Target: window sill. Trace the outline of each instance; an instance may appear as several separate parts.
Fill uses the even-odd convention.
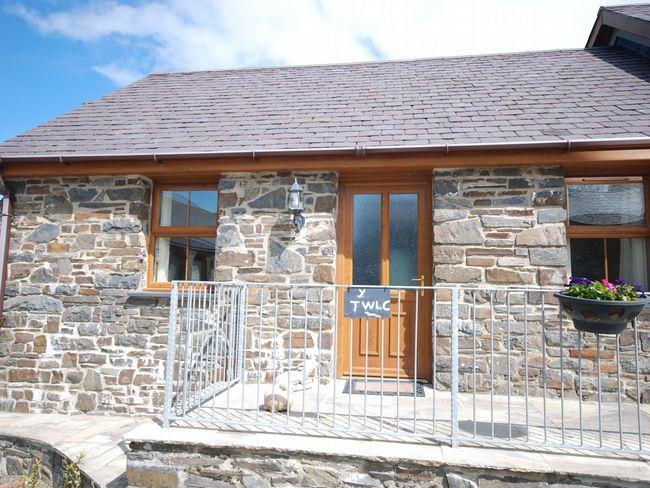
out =
[[[161,289],[157,290],[142,290],[130,292],[128,295],[129,298],[170,298],[172,292],[168,289]]]

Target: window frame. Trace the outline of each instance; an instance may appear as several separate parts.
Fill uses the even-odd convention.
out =
[[[598,239],[603,241],[603,248],[604,258],[603,267],[606,279],[609,279],[608,274],[607,239],[616,239],[650,238],[650,176],[615,176],[613,177],[571,177],[565,178],[565,201],[566,219],[565,224],[567,239]],[[603,226],[571,225],[569,221],[569,186],[579,184],[583,185],[594,184],[631,184],[641,182],[644,186],[644,195],[646,226]],[[568,242],[569,256],[569,270],[573,273],[571,263],[570,242]]]
[[[566,219],[565,223],[567,238],[635,238],[650,237],[650,178],[647,176],[631,176],[629,177],[573,177],[565,179],[565,201]],[[644,186],[644,197],[646,226],[605,226],[571,225],[569,219],[570,204],[569,199],[569,186],[573,185],[608,184],[632,184],[641,182]]]
[[[158,238],[172,238],[176,237],[181,238],[208,238],[213,237],[216,239],[218,212],[218,182],[213,183],[191,184],[158,184],[154,185],[150,217],[151,227],[148,246],[147,269],[147,282],[146,289],[151,290],[167,290],[171,289],[171,282],[160,282],[154,280],[154,263],[155,243]],[[214,190],[217,194],[217,212],[214,226],[159,226],[161,198],[162,191],[191,191],[193,190]],[[186,260],[186,278],[189,267]],[[189,260],[189,253],[185,258]]]

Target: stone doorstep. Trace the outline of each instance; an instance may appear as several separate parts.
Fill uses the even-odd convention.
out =
[[[210,448],[224,448],[262,452],[290,453],[329,456],[382,462],[409,463],[477,470],[503,471],[515,474],[553,474],[565,476],[585,477],[631,483],[650,483],[650,457],[633,458],[605,457],[601,454],[584,453],[568,454],[550,450],[542,451],[477,447],[455,447],[419,443],[360,440],[272,433],[237,432],[195,428],[175,427],[165,429],[150,419],[124,435],[124,441],[180,446],[188,445]]]

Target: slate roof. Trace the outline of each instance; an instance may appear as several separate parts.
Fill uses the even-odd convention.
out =
[[[650,136],[650,62],[634,54],[615,47],[368,63],[151,74],[141,80],[0,144],[0,156],[22,155],[141,154],[250,150],[337,148],[431,144],[461,144],[481,142],[511,143],[544,140],[629,138]]]
[[[624,15],[631,17],[637,18],[646,21],[650,21],[650,4],[638,4],[636,5],[633,4],[629,5],[606,6],[602,9],[615,12]]]

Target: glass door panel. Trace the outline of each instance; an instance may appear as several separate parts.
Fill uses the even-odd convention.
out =
[[[389,194],[389,284],[393,286],[411,286],[417,284],[414,280],[418,279],[418,194]]]
[[[381,285],[381,260],[382,194],[355,194],[353,200],[353,285]]]

